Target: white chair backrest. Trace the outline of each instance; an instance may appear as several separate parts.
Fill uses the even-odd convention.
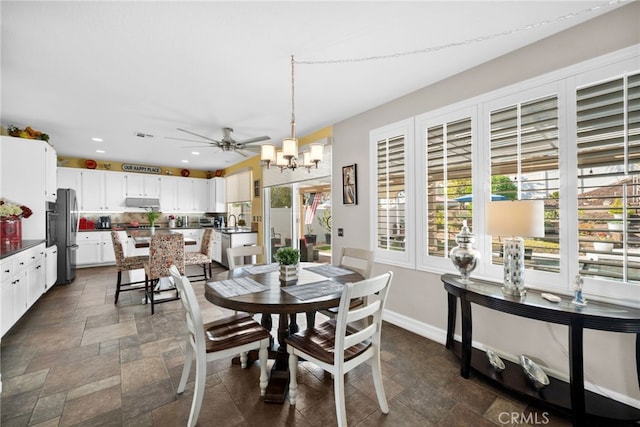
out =
[[[340,262],[339,266],[344,267],[359,273],[366,279],[370,277],[373,262],[374,252],[368,250],[356,248],[342,248],[340,256]]]
[[[390,271],[378,276],[353,283],[345,284],[336,318],[335,345],[334,364],[338,366],[344,364],[344,350],[360,342],[371,339],[373,346],[379,348],[382,317],[384,307],[394,272]],[[354,333],[347,336],[346,331],[349,324],[372,316],[372,321],[367,326]],[[350,310],[350,301],[356,298],[362,298],[364,304]]]
[[[171,265],[169,270],[180,295],[180,300],[185,310],[185,314],[187,330],[189,334],[189,342],[197,354],[205,354],[206,348],[202,317],[196,295],[190,282],[186,276],[182,276],[175,265]]]
[[[241,246],[239,247],[227,248],[227,257],[230,270],[243,265],[251,265],[244,263],[244,256],[254,256],[263,255],[264,251],[263,246]]]

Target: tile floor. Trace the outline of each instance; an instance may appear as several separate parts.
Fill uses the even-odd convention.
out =
[[[22,426],[185,426],[192,397],[193,378],[182,396],[175,394],[184,358],[180,303],[176,301],[158,305],[155,315],[151,316],[149,307],[141,304],[141,291],[121,293],[119,304],[113,305],[115,267],[79,269],[72,285],[53,287],[2,340],[1,355],[2,386],[0,423],[3,427]],[[459,376],[458,360],[441,345],[386,323],[383,328],[383,376],[391,413],[385,416],[379,411],[369,369],[361,367],[347,375],[347,413],[350,426],[460,426],[531,425],[531,421],[550,426],[569,426],[567,419],[545,413],[543,409],[532,407],[475,378],[465,380]],[[264,403],[259,396],[257,363],[244,370],[227,359],[209,364],[205,395],[198,426],[336,426],[331,377],[306,361],[299,368],[300,391],[297,405]],[[195,284],[206,322],[226,313],[205,300],[202,291],[203,281]],[[299,321],[304,327],[304,315],[299,315]],[[520,421],[525,416],[529,424]]]

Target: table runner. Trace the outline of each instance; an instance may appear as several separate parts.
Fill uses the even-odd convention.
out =
[[[248,266],[243,268],[247,273],[252,274],[260,274],[278,271],[279,267],[279,263],[270,263],[272,264],[260,265],[256,265]]]
[[[354,273],[353,271],[337,266],[327,264],[324,265],[307,267],[305,269],[321,275],[327,277],[333,277],[345,275]]]
[[[327,280],[324,281],[317,282],[301,285],[297,285],[282,287],[281,290],[300,300],[305,300],[312,299],[329,295],[342,293],[344,286],[343,284]]]
[[[231,297],[253,293],[261,292],[270,288],[250,278],[235,278],[237,279],[232,279],[213,282],[208,283],[209,286],[219,294],[224,297]]]

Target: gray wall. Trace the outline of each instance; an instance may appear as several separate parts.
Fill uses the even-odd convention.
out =
[[[634,2],[588,22],[415,92],[334,125],[333,155],[340,160],[333,163],[333,177],[341,176],[341,166],[358,163],[358,206],[346,206],[342,204],[341,191],[333,191],[333,229],[344,228],[344,237],[338,237],[334,231],[334,254],[344,246],[369,247],[370,221],[368,183],[370,179],[368,139],[370,130],[504,87],[611,52],[640,43],[640,3]],[[517,355],[524,353],[541,359],[558,375],[568,377],[568,363],[566,353],[568,328],[515,317],[474,306],[474,340],[509,356],[514,360]],[[378,273],[391,269],[396,273],[387,305],[388,320],[442,343],[446,326],[446,294],[437,274],[422,272],[376,263],[373,272]],[[585,379],[599,386],[599,391],[619,400],[640,407],[640,393],[635,373],[635,337],[631,335],[585,331]]]

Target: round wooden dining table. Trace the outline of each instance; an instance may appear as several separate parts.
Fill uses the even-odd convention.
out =
[[[307,314],[307,325],[313,324],[316,311],[337,307],[341,296],[341,290],[336,290],[332,293],[308,299],[300,299],[284,291],[286,287],[318,283],[318,286],[341,284],[363,280],[363,276],[356,272],[328,277],[310,270],[318,267],[322,268],[322,264],[314,263],[301,263],[297,282],[283,282],[279,281],[279,270],[265,272],[252,275],[250,268],[239,267],[219,274],[214,277],[212,282],[208,282],[205,287],[205,296],[208,301],[218,306],[234,310],[262,314],[262,324],[267,330],[272,330],[271,315],[278,314],[277,342],[275,350],[270,351],[270,358],[275,359],[272,369],[264,400],[273,403],[284,403],[287,394],[289,381],[288,358],[284,341],[288,334],[292,334],[298,331],[296,316],[299,312]],[[224,296],[215,289],[214,283],[219,281],[240,278],[249,278],[267,287],[263,291],[234,296]]]

